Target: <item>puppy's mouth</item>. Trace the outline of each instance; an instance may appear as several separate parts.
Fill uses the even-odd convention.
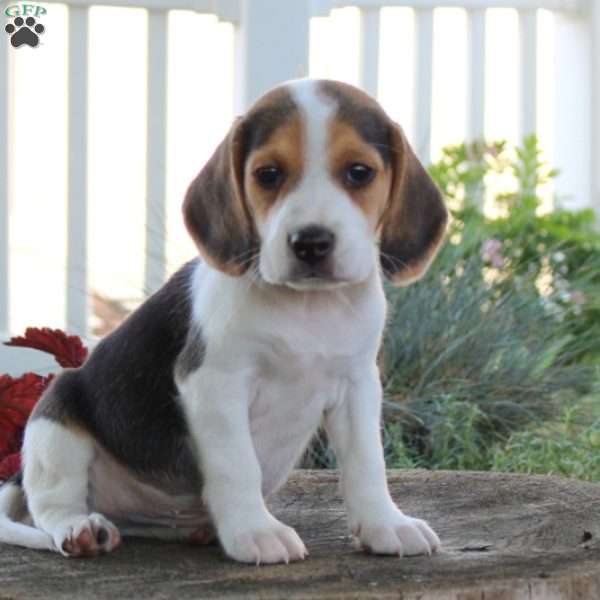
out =
[[[266,269],[258,268],[262,281],[270,285],[286,287],[298,291],[306,292],[309,291],[325,291],[332,290],[347,286],[357,281],[353,278],[337,272],[335,265],[330,262],[314,265],[292,264],[282,273],[275,276]]]
[[[331,275],[315,271],[311,271],[295,276],[283,282],[284,285],[298,291],[329,290],[346,286],[351,282],[346,279],[341,279]]]

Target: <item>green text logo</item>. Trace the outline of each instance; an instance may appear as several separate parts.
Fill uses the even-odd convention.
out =
[[[32,4],[17,4],[13,5],[9,5],[4,12],[5,16],[10,17],[20,17],[31,16],[38,17],[47,13],[47,10],[43,7],[38,5]]]

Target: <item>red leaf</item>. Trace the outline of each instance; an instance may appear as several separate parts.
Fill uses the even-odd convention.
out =
[[[24,427],[30,414],[43,392],[54,376],[43,377],[32,373],[27,373],[19,378],[13,378],[7,375],[0,376],[0,460],[20,449]]]
[[[9,341],[4,344],[8,346],[32,348],[52,354],[60,366],[65,367],[78,367],[83,364],[87,356],[88,352],[81,339],[77,336],[69,336],[59,329],[41,328],[27,328],[24,337],[14,337]]]
[[[9,455],[2,460],[0,460],[0,482],[8,479],[18,472],[20,469],[21,463],[21,459],[20,452],[16,452]]]
[[[20,469],[20,452],[25,425],[35,405],[53,378],[53,374],[45,377],[32,373],[27,373],[18,378],[5,375],[0,376],[0,481],[10,477]],[[69,336],[59,330],[28,328],[24,337],[13,338],[5,345],[32,348],[51,353],[62,367],[79,367],[85,360],[88,351],[77,336]]]

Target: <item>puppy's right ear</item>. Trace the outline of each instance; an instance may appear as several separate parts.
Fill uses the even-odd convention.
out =
[[[205,261],[215,268],[230,275],[237,276],[242,275],[249,267],[258,246],[254,225],[245,201],[243,187],[244,154],[243,119],[239,118],[234,124],[229,133],[188,188],[183,205],[183,214],[186,227]]]

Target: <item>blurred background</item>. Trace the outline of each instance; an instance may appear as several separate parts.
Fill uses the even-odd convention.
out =
[[[93,345],[195,252],[181,223],[180,208],[185,189],[240,113],[269,88],[283,80],[307,76],[339,79],[365,88],[404,127],[413,146],[446,197],[452,216],[447,242],[425,278],[406,289],[386,289],[391,310],[380,362],[384,389],[384,435],[387,464],[391,467],[447,468],[552,473],[600,481],[600,91],[600,2],[594,0],[117,0],[72,0],[62,3],[4,3],[2,17],[12,32],[16,11],[32,10],[45,29],[36,47],[11,45],[13,32],[0,39],[0,338],[22,333],[26,326],[60,327]],[[0,374],[55,371],[52,358],[36,351],[0,345]],[[312,443],[302,464],[313,467],[337,466],[324,436]]]

